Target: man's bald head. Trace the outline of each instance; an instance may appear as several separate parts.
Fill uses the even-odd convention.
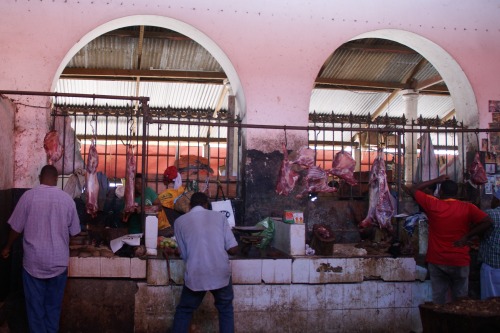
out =
[[[42,169],[40,173],[39,180],[40,178],[40,184],[49,185],[49,186],[53,186],[57,185],[58,173],[56,168],[52,165],[45,165]]]

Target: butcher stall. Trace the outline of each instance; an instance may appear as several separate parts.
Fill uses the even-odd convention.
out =
[[[307,126],[281,126],[244,124],[233,110],[154,109],[149,107],[147,97],[129,98],[113,96],[47,94],[52,100],[49,128],[43,140],[48,163],[56,166],[60,175],[59,186],[75,199],[83,232],[72,240],[68,284],[63,307],[61,331],[153,332],[168,331],[182,289],[184,265],[175,250],[175,238],[158,235],[158,216],[165,212],[173,229],[176,221],[165,207],[150,208],[142,197],[140,203],[134,203],[134,185],[136,173],[142,173],[143,189],[149,187],[159,194],[167,188],[162,178],[166,167],[175,166],[179,172],[179,181],[191,191],[205,192],[213,202],[228,201],[231,225],[240,245],[240,253],[230,258],[235,295],[234,303],[237,332],[274,331],[277,326],[284,332],[363,331],[406,332],[423,330],[418,306],[431,300],[430,286],[423,260],[426,250],[426,217],[402,190],[402,185],[427,180],[444,173],[459,183],[461,199],[482,205],[494,183],[484,166],[497,162],[496,155],[480,150],[477,143],[477,130],[468,130],[455,120],[390,118],[382,116],[375,121],[365,117],[311,114]],[[245,134],[255,128],[275,132],[274,152],[243,148]],[[193,320],[192,328],[204,332],[217,331],[216,311],[209,295]],[[141,233],[129,234],[123,216],[140,206]],[[302,140],[291,132],[304,132]],[[91,99],[93,103],[81,103],[78,99]]]

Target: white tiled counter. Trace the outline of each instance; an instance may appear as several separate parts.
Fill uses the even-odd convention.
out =
[[[105,257],[92,257],[86,258],[74,257],[70,257],[68,272],[69,277],[103,278],[121,278],[142,279],[146,279],[146,272],[147,260],[136,258],[113,257],[109,258]]]
[[[231,259],[235,297],[234,301],[236,332],[349,332],[353,331],[368,332],[421,332],[421,326],[418,305],[431,299],[429,280],[422,282],[416,278],[418,269],[413,258],[366,257],[341,258],[300,256],[290,259]],[[75,278],[123,278],[138,279],[138,291],[135,298],[134,313],[135,333],[168,331],[183,284],[184,262],[179,258],[170,259],[170,284],[168,277],[166,260],[159,257],[146,260],[135,258],[86,258],[70,257],[69,276]],[[217,318],[212,296],[208,294],[193,322],[204,332],[217,332]]]
[[[288,254],[295,253],[289,258],[269,259],[234,258],[230,259],[235,296],[234,304],[236,332],[411,332],[422,332],[418,305],[431,300],[430,283],[421,277],[425,275],[412,257],[368,256],[359,254],[353,245],[343,244],[342,248],[353,255],[334,255],[329,257],[305,256],[304,225],[277,224],[280,236],[274,238],[273,246]],[[183,284],[184,262],[178,257],[169,259],[170,277],[167,268],[167,261],[161,256],[146,259],[112,257],[70,258],[69,276],[76,278],[127,278],[137,280],[138,291],[135,296],[134,313],[134,332],[139,333],[169,331]],[[200,332],[217,332],[217,317],[211,294],[207,294],[193,321]]]
[[[311,257],[302,256],[291,259],[231,259],[232,277],[235,295],[234,304],[236,332],[354,332],[422,332],[418,305],[431,299],[429,280],[422,282],[416,279],[417,267],[413,258],[372,257],[347,258]],[[168,331],[171,324],[182,286],[184,265],[179,258],[170,260],[171,280],[176,283],[168,283],[166,261],[161,259],[148,260],[146,283],[140,283],[135,306],[135,332],[154,332],[153,327],[159,331]],[[212,296],[208,293],[193,323],[204,332],[217,332],[217,318]],[[163,296],[154,303],[147,301],[159,293]]]
[[[340,283],[358,283],[369,280],[394,281],[416,281],[416,269],[415,259],[410,257],[404,258],[381,257],[371,258],[320,258],[314,257],[299,257],[292,259],[231,259],[232,277],[233,284],[317,284]],[[147,284],[156,286],[169,285],[168,273],[166,259],[149,259],[147,266]],[[175,284],[183,284],[184,264],[180,258],[170,259],[170,277]]]

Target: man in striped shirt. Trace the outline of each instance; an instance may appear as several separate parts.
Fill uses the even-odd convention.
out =
[[[480,244],[479,253],[479,259],[482,263],[480,271],[480,277],[481,299],[500,296],[500,189],[493,196],[491,203],[491,209],[485,211],[491,218],[493,223],[492,227],[484,236]]]
[[[22,234],[23,238],[23,270],[22,274],[29,328],[32,333],[58,332],[61,309],[67,278],[67,273],[69,262],[69,246],[70,236],[76,236],[81,230],[75,203],[67,193],[57,187],[58,174],[56,168],[51,165],[47,165],[42,168],[39,178],[41,184],[23,193],[8,221],[11,229],[7,243],[0,253],[3,258],[8,258],[14,241]]]

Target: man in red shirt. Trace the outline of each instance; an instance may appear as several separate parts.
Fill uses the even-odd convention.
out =
[[[491,218],[477,207],[472,204],[455,199],[458,192],[458,185],[443,174],[437,178],[414,185],[410,188],[403,186],[404,190],[413,197],[427,215],[429,227],[428,244],[426,259],[431,281],[433,302],[439,304],[445,304],[448,289],[451,289],[452,301],[468,295],[468,282],[470,259],[468,243],[472,237],[481,234],[491,226]],[[435,184],[440,184],[439,198],[426,194],[422,190]]]

